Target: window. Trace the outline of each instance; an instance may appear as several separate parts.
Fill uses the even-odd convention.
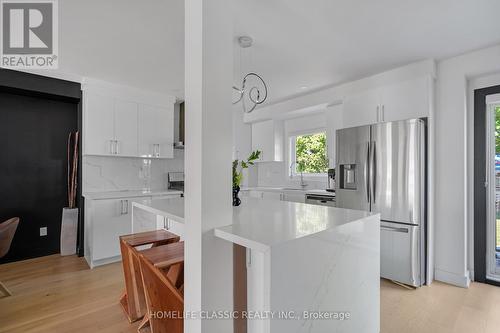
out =
[[[323,174],[327,173],[328,167],[327,149],[326,140],[326,132],[317,132],[315,133],[298,135],[290,137],[290,170],[292,176],[300,173],[312,175],[317,174]]]

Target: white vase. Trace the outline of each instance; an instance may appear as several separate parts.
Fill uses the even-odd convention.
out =
[[[69,208],[65,207],[62,212],[61,233],[60,252],[62,256],[64,256],[76,254],[77,231],[78,221],[78,208]]]

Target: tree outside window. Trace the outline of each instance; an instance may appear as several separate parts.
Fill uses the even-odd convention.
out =
[[[326,141],[326,132],[320,132],[318,133],[295,136],[292,140],[292,154],[295,153],[295,173],[323,174],[327,172],[328,168],[327,148]],[[292,160],[293,162],[293,155]]]

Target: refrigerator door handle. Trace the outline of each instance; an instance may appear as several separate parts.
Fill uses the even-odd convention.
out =
[[[376,165],[377,161],[376,160],[376,144],[373,140],[372,145],[370,151],[371,156],[370,161],[370,182],[371,196],[372,204],[377,202],[376,201],[376,197],[375,199],[376,193],[376,170],[377,172]]]
[[[364,176],[366,184],[364,185],[366,186],[367,200],[368,204],[370,201],[370,174],[371,174],[369,166],[370,156],[370,142],[368,142],[367,145],[367,157],[364,169]]]
[[[382,225],[380,228],[384,230],[398,232],[403,233],[407,233],[409,232],[408,228],[399,228],[395,227],[387,226]],[[413,250],[412,252],[412,258],[413,256]]]

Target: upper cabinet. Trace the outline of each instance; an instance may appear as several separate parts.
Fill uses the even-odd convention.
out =
[[[84,154],[106,155],[110,155],[114,154],[115,139],[114,128],[114,98],[104,96],[94,93],[85,94],[84,101]]]
[[[137,124],[138,114],[138,103],[123,101],[115,99],[114,111],[114,130],[116,143],[115,154],[126,156],[137,156],[138,148]]]
[[[343,127],[352,127],[366,125],[376,123],[378,119],[380,104],[380,89],[376,88],[376,89],[367,90],[351,94],[344,99],[343,116]]]
[[[379,122],[385,122],[401,120],[424,117],[428,117],[430,110],[430,103],[432,88],[432,79],[426,75],[418,78],[387,85],[350,94],[345,97],[343,109],[343,128],[372,124]]]
[[[165,126],[168,124],[173,124],[174,120],[174,115],[173,104],[170,109],[146,105],[140,105],[139,108],[138,126],[139,148],[139,156],[149,156],[163,158],[169,158],[173,157],[173,140],[174,142],[173,126]]]
[[[403,120],[430,116],[429,115],[430,111],[431,85],[431,79],[427,77],[421,77],[416,79],[400,82],[390,85],[384,86],[381,90],[381,121],[385,122],[390,121]]]
[[[135,93],[125,89],[106,84],[85,84],[83,91],[83,109],[84,115],[83,138],[83,154],[92,155],[163,158],[173,158],[174,107],[175,99],[171,97],[166,97],[145,93]]]
[[[259,150],[261,151],[259,162],[283,161],[284,131],[284,126],[283,121],[277,120],[265,120],[267,121],[257,122],[252,124],[252,151]]]

